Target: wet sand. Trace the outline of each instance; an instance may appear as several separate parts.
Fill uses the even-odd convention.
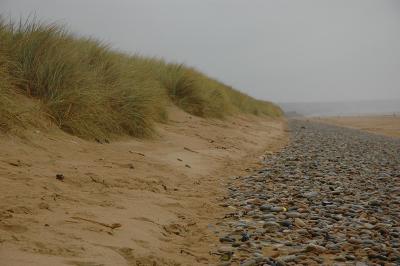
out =
[[[391,115],[385,116],[351,116],[335,117],[313,118],[312,120],[320,122],[352,128],[361,130],[366,131],[372,133],[378,134],[395,137],[400,137],[400,115],[395,116]]]

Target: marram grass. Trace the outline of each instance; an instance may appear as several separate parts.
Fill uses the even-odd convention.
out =
[[[128,55],[114,51],[107,46],[93,39],[79,38],[65,31],[63,27],[51,24],[29,22],[16,24],[0,22],[0,131],[8,131],[14,128],[34,124],[42,112],[64,131],[86,139],[109,138],[125,135],[140,137],[151,136],[154,132],[154,122],[167,121],[167,106],[172,103],[188,113],[201,117],[220,118],[240,113],[250,113],[255,115],[278,116],[282,114],[280,108],[271,103],[255,99],[204,75],[195,69],[179,64],[171,64],[159,59]]]

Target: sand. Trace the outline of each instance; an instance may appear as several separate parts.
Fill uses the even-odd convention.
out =
[[[359,116],[337,117],[315,118],[313,120],[330,124],[352,128],[361,130],[376,134],[378,134],[395,137],[400,137],[400,116],[387,115],[385,116]]]
[[[173,108],[169,124],[158,125],[159,136],[152,140],[124,139],[116,142],[102,144],[83,140],[56,130],[27,132],[25,137],[0,136],[0,265],[76,265],[80,266],[109,265],[203,265],[214,264],[217,258],[208,252],[218,243],[210,228],[217,218],[224,217],[224,209],[218,205],[226,193],[226,183],[230,176],[242,174],[258,166],[261,155],[281,148],[287,141],[287,137],[284,120],[264,119],[247,116],[232,118],[225,121],[200,119]]]

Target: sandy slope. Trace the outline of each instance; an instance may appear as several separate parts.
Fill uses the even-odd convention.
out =
[[[169,125],[159,125],[160,136],[154,140],[135,140],[129,139],[109,144],[92,143],[65,134],[56,130],[52,133],[32,132],[26,139],[0,136],[0,265],[91,265],[196,265],[212,263],[217,259],[208,253],[217,242],[208,225],[223,215],[223,210],[218,204],[225,192],[224,184],[229,176],[240,174],[246,167],[254,167],[263,153],[277,149],[286,143],[285,124],[283,120],[268,120],[252,117],[242,117],[223,122],[196,118],[174,109]],[[63,181],[55,179],[57,174],[65,176]]]
[[[395,137],[400,137],[400,116],[386,115],[388,116],[360,116],[338,117],[332,117],[316,118],[312,120],[342,126],[358,129],[370,132],[372,133]]]

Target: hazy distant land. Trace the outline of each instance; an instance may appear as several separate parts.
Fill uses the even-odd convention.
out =
[[[400,137],[400,116],[398,115],[394,116],[392,115],[368,116],[352,116],[330,117],[320,117],[311,119],[314,121],[326,123],[344,127],[347,127],[361,130],[376,134],[384,135],[394,137]]]
[[[336,102],[308,102],[286,103],[280,103],[280,105],[284,111],[289,116],[309,116],[313,117],[318,116],[340,116],[363,115],[371,115],[375,114],[379,115],[390,114],[400,114],[400,99],[395,99],[393,100],[380,100],[358,101]]]

